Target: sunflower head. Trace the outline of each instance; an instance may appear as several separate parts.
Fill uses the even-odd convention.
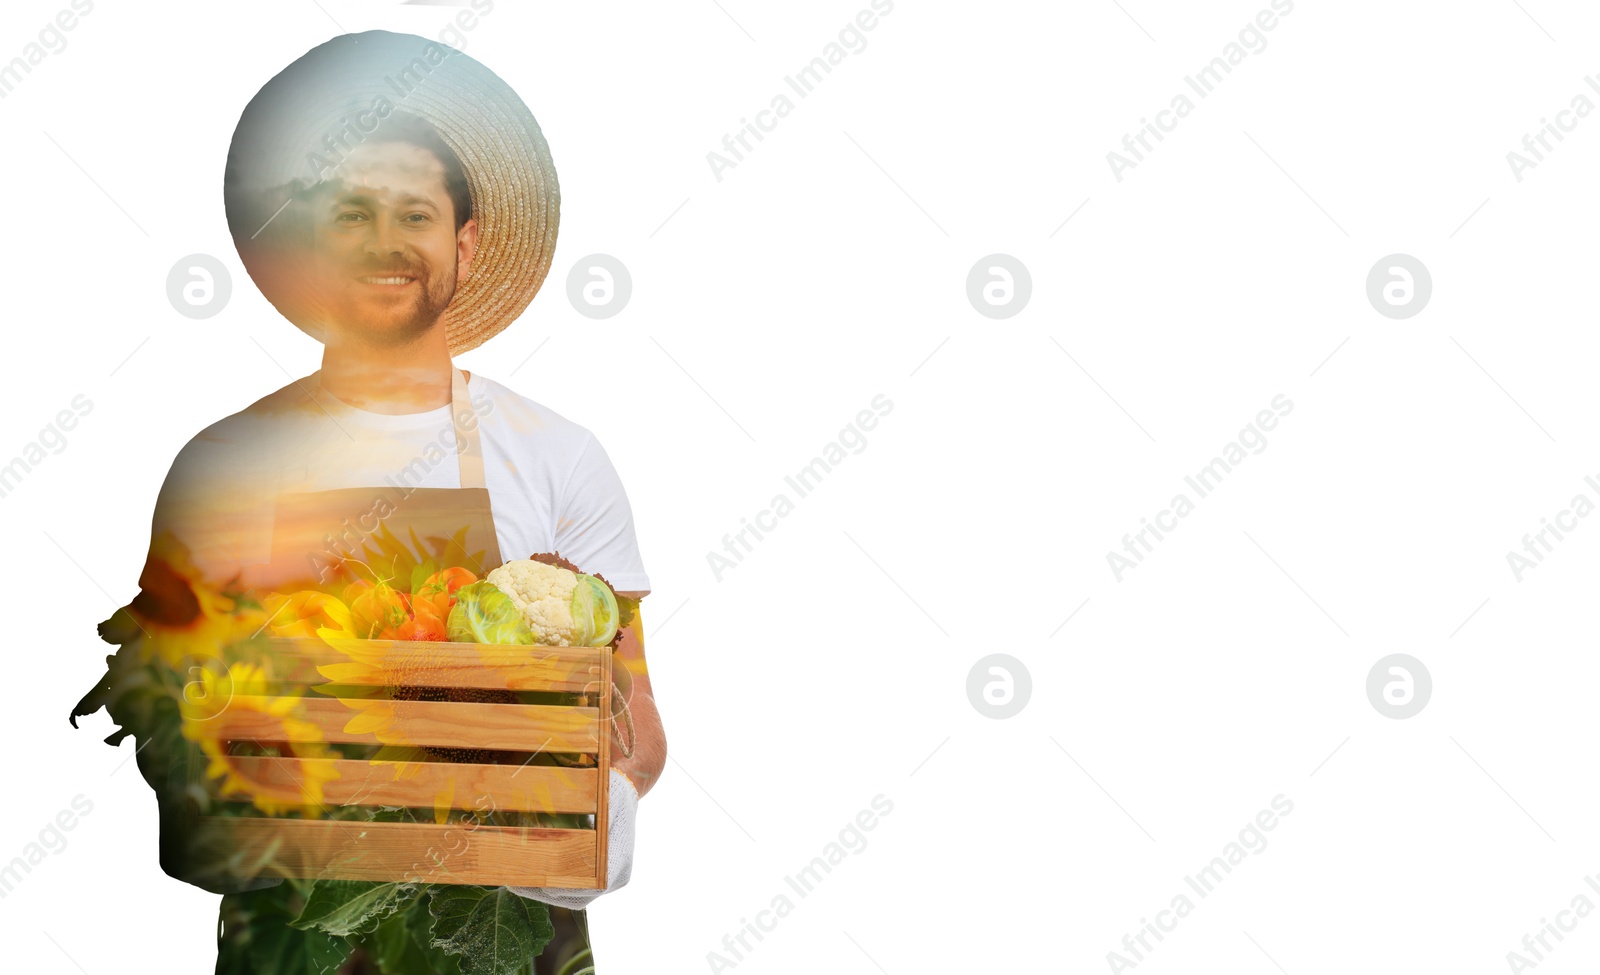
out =
[[[192,659],[216,659],[227,645],[253,637],[268,619],[262,608],[207,581],[192,560],[189,549],[169,530],[155,538],[139,581],[141,592],[126,606],[100,625],[101,636],[109,642],[124,643],[138,639],[142,663],[158,659],[177,669]]]
[[[267,630],[272,636],[317,639],[317,631],[322,628],[331,628],[342,632],[352,630],[352,619],[350,611],[340,599],[316,590],[304,590],[287,595],[272,593],[262,599],[267,618]]]
[[[297,811],[309,817],[319,814],[324,800],[324,785],[339,775],[333,760],[338,757],[325,743],[315,740],[321,734],[315,725],[294,715],[299,701],[298,695],[269,696],[269,675],[263,668],[251,663],[235,663],[226,670],[203,668],[198,679],[186,686],[179,705],[183,737],[196,743],[208,760],[205,775],[208,780],[221,780],[217,791],[223,798],[246,797],[264,814],[275,815]],[[229,731],[237,723],[231,719],[248,712],[254,725],[266,714],[280,734],[256,732],[244,738]],[[242,763],[234,745],[249,744],[276,761]]]

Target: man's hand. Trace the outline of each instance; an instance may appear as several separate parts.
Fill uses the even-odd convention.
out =
[[[596,897],[624,886],[631,878],[634,844],[634,823],[638,802],[660,775],[666,760],[666,741],[645,665],[641,623],[636,602],[645,592],[621,592],[617,598],[632,602],[633,620],[625,630],[616,655],[613,694],[615,720],[611,722],[612,769],[609,814],[607,886],[601,890],[521,887],[508,888],[524,897],[575,910],[585,909]],[[633,755],[624,756],[626,729],[630,716],[634,730]]]
[[[617,890],[628,883],[631,877],[634,846],[634,822],[638,803],[635,791],[620,773],[613,769],[610,778],[611,782],[608,833],[608,868],[607,885],[601,889],[581,889],[509,886],[510,891],[523,897],[575,911],[583,910],[594,900],[603,894]]]
[[[616,656],[616,663],[627,670],[613,677],[624,698],[628,714],[625,718],[621,713],[623,701],[613,706],[619,717],[612,723],[612,767],[627,775],[641,798],[649,791],[664,769],[667,753],[661,718],[655,702],[645,660],[641,619],[637,601],[647,592],[618,592],[619,599],[633,602],[633,619],[624,631]],[[626,729],[628,717],[632,720],[634,739],[633,755],[625,757],[619,727]]]

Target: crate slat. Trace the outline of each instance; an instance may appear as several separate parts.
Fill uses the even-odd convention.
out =
[[[275,681],[309,684],[333,683],[372,686],[400,684],[419,686],[596,693],[604,648],[482,645],[467,643],[373,640],[361,641],[364,659],[379,660],[368,673],[357,667],[333,682],[317,668],[351,663],[353,658],[319,640],[273,636],[263,641],[263,652]]]
[[[378,708],[393,709],[391,729],[374,732],[346,732],[345,727],[353,720],[371,714],[336,699],[309,697],[297,698],[293,716],[314,726],[315,732],[296,735],[285,731],[283,720],[265,712],[276,697],[236,697],[220,715],[209,720],[219,722],[219,736],[236,741],[320,741],[355,744],[403,744],[522,751],[598,753],[600,745],[599,708],[437,701],[377,701]]]
[[[230,756],[229,763],[247,780],[264,785],[271,794],[299,796],[308,766],[338,774],[323,784],[323,805],[331,809],[338,806],[399,806],[432,809],[439,801],[461,810],[493,810],[585,814],[598,812],[598,769],[529,765],[525,766],[430,762],[396,765],[357,760],[304,759],[255,756]],[[248,799],[242,796],[223,796],[229,800]]]
[[[507,885],[599,889],[605,885],[598,872],[595,830],[541,829],[481,826],[469,831],[459,825],[217,817],[202,817],[195,839],[199,849],[221,854],[242,853],[245,862],[257,860],[275,843],[274,864],[296,877],[396,882],[407,881],[494,886]]]
[[[603,888],[608,875],[609,801],[609,770],[612,759],[610,745],[610,724],[613,719],[608,719],[601,729],[597,760],[599,768],[599,789],[597,802],[598,810],[595,821],[597,828],[597,887]],[[613,704],[612,689],[612,659],[608,653],[602,660],[600,666],[602,679],[599,689],[599,715],[610,716]]]

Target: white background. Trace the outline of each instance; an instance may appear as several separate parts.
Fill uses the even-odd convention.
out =
[[[552,275],[522,321],[461,361],[594,430],[626,481],[654,594],[644,604],[649,660],[673,760],[641,808],[634,880],[589,910],[600,972],[693,971],[780,892],[796,905],[736,966],[742,972],[1110,971],[1106,954],[1182,892],[1196,907],[1139,965],[1139,972],[1499,972],[1526,934],[1567,907],[1600,865],[1594,782],[1596,517],[1588,518],[1519,582],[1505,559],[1598,475],[1593,292],[1600,116],[1590,116],[1519,183],[1505,156],[1578,94],[1600,65],[1600,12],[1571,0],[1300,0],[1250,56],[1120,183],[1105,157],[1265,8],[1268,0],[897,3],[853,53],[720,183],[705,157],[852,21],[867,0],[766,6],[745,0],[518,6],[498,0],[465,47],[523,94],[551,143],[563,197]],[[379,27],[437,36],[454,10],[291,0],[271,5],[100,3],[0,104],[4,151],[6,377],[0,460],[19,452],[80,392],[94,410],[0,505],[8,605],[0,862],[18,854],[79,793],[94,810],[0,905],[0,945],[28,972],[211,971],[217,899],[159,871],[154,800],[100,714],[73,732],[66,712],[103,669],[95,624],[136,593],[155,494],[177,449],[198,429],[317,367],[320,348],[274,313],[239,266],[221,208],[222,163],[241,108],[269,76],[334,33]],[[1280,392],[1294,411],[1121,583],[1106,559]],[[895,405],[866,441],[719,583],[706,559],[881,392]],[[1405,321],[1379,316],[1364,293],[1369,268],[1391,253],[1413,254],[1432,271],[1432,302]],[[591,253],[617,256],[633,273],[633,299],[615,319],[591,321],[567,302],[566,275]],[[164,294],[169,269],[198,251],[233,271],[233,301],[214,319],[181,318]],[[968,669],[992,651],[1024,661],[1034,693],[1018,717],[990,720],[968,703]],[[1032,301],[1011,319],[981,317],[964,294],[974,262],[999,251],[1031,269]],[[1416,718],[1383,717],[1364,690],[1373,663],[1401,651],[1426,663],[1434,697]],[[868,840],[803,900],[783,884],[880,793],[894,803]],[[1280,793],[1295,807],[1204,901],[1182,884]],[[65,3],[13,0],[0,15],[0,61],[16,56]],[[1547,955],[1539,974],[1590,971],[1600,959],[1600,917],[1589,915]]]

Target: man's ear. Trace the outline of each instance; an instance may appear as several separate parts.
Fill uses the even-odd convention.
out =
[[[458,287],[469,278],[471,263],[476,251],[478,239],[478,226],[474,217],[463,224],[457,233],[457,251],[458,255],[457,282]]]

